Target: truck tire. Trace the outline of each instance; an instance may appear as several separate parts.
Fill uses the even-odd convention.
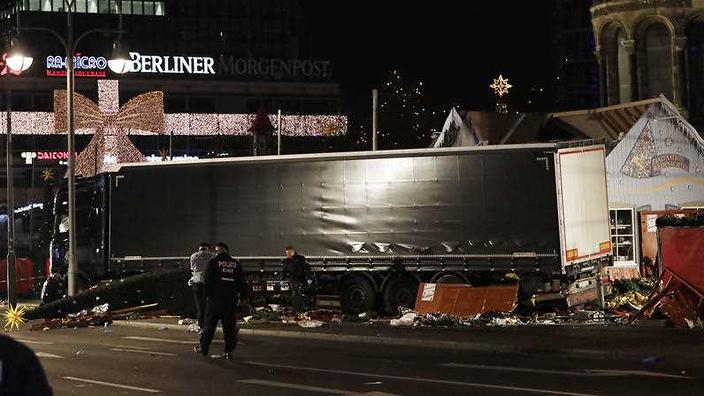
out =
[[[410,276],[402,275],[403,276],[398,276],[390,280],[384,291],[384,305],[387,312],[391,314],[398,313],[398,307],[414,308],[419,283],[416,279]]]
[[[455,274],[444,274],[436,279],[434,283],[455,284],[463,284],[467,283],[466,281],[459,276]]]
[[[370,281],[362,277],[355,276],[343,281],[340,290],[340,302],[344,313],[357,314],[369,311],[371,309],[376,305],[376,293]]]

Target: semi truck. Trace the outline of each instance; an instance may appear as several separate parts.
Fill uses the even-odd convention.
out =
[[[356,313],[381,307],[393,312],[400,306],[413,306],[419,282],[491,284],[511,272],[520,278],[521,290],[527,294],[575,290],[575,281],[584,289],[598,269],[610,263],[611,249],[607,200],[604,144],[581,142],[248,157],[177,162],[117,164],[107,172],[77,182],[77,280],[85,287],[105,279],[188,263],[188,256],[201,241],[226,241],[231,248],[231,254],[241,261],[253,293],[281,293],[279,280],[285,245],[292,245],[308,259],[323,294],[336,296],[345,312]],[[68,221],[66,190],[58,192],[54,208],[55,226],[51,244],[51,276],[47,282],[50,291],[60,289],[65,280]]]

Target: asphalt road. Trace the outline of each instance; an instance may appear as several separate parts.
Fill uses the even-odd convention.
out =
[[[397,347],[371,347],[348,343],[253,337],[243,337],[234,362],[202,358],[191,352],[197,335],[174,330],[145,330],[115,327],[110,329],[91,328],[12,333],[13,337],[24,342],[39,355],[56,395],[143,395],[152,394],[175,395],[322,395],[329,394],[460,395],[691,395],[704,393],[704,361],[700,367],[682,367],[672,359],[645,365],[641,360],[628,361],[562,358],[554,356],[491,354]],[[222,342],[213,345],[211,353],[219,353]]]

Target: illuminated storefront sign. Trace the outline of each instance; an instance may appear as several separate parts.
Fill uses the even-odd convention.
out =
[[[304,60],[292,59],[262,58],[237,58],[233,56],[226,57],[222,55],[219,59],[219,70],[221,74],[226,74],[242,76],[258,76],[267,79],[292,79],[303,77],[317,79],[324,79],[330,77],[330,61],[324,61]]]
[[[76,54],[73,58],[75,75],[77,77],[97,77],[99,78],[107,76],[107,68],[108,66],[106,57],[84,56],[80,54]],[[66,58],[61,56],[55,56],[51,55],[46,58],[46,75],[60,77],[66,76]]]
[[[25,163],[29,165],[35,160],[50,161],[59,161],[60,163],[68,160],[68,152],[64,151],[30,151],[28,152],[22,152],[21,157],[25,159]]]
[[[165,161],[163,162],[174,161],[182,161],[197,160],[200,158],[196,156],[183,155],[177,156],[173,156],[171,160],[170,161],[168,157],[165,158],[159,155],[159,156],[153,154],[145,157],[147,162],[160,162]]]
[[[132,63],[130,72],[137,73],[154,73],[177,74],[216,74],[214,67],[215,60],[210,57],[194,57],[174,56],[142,55],[136,52],[130,52]]]

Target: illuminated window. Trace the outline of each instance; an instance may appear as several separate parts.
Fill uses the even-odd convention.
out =
[[[103,14],[107,14],[110,13],[110,2],[107,0],[99,0],[99,13]]]
[[[143,2],[141,1],[133,1],[132,8],[132,14],[135,15],[142,15],[143,13]]]
[[[52,9],[52,7],[51,0],[43,0],[42,2],[41,11],[51,11]]]
[[[54,0],[52,10],[56,12],[65,10],[64,9],[63,4],[63,1],[61,0]]]
[[[145,1],[144,4],[144,15],[154,15],[154,2],[150,1]]]
[[[39,0],[30,0],[29,3],[29,10],[32,11],[37,11],[41,10],[41,1]]]
[[[88,0],[87,11],[89,13],[97,13],[98,11],[98,9],[97,0]]]
[[[75,5],[75,12],[78,13],[86,13],[87,11],[87,0],[76,0]]]
[[[155,2],[155,15],[159,16],[163,16],[164,14],[164,2]]]

